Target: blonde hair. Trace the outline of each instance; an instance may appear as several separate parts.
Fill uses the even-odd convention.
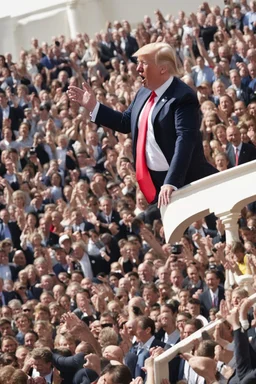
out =
[[[154,42],[156,43],[151,43],[146,45],[142,47],[132,55],[135,57],[144,56],[153,56],[155,60],[156,65],[165,65],[168,67],[168,71],[173,75],[179,75],[183,72],[178,67],[176,53],[175,51],[169,44],[160,42]]]

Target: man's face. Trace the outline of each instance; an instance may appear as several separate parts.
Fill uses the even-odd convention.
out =
[[[45,376],[51,372],[52,367],[51,363],[47,363],[42,359],[32,359],[33,363],[33,367],[40,373],[40,376]]]
[[[188,307],[188,312],[193,316],[191,317],[195,317],[199,315],[200,313],[200,306],[195,304],[192,304],[188,303],[187,309]]]
[[[157,302],[158,298],[158,294],[153,291],[152,289],[146,288],[143,291],[143,298],[147,306],[151,306],[153,305]]]
[[[34,347],[35,341],[36,343],[36,338],[34,334],[29,333],[25,335],[24,342],[25,347],[30,348],[28,349],[33,349]]]
[[[8,255],[4,252],[0,252],[0,264],[4,265],[8,265],[9,259],[8,260]]]
[[[182,282],[182,277],[179,271],[177,270],[178,271],[173,271],[171,274],[171,283],[175,286],[180,287]]]
[[[12,324],[6,323],[0,326],[0,330],[2,337],[5,336],[9,335],[12,336],[13,334],[12,328],[11,325]]]
[[[233,145],[237,147],[240,143],[241,141],[241,136],[239,130],[235,127],[229,127],[227,130],[227,140]]]
[[[215,274],[216,273],[208,273],[206,276],[206,283],[209,288],[214,291],[218,288],[219,282],[219,280]]]
[[[142,281],[146,281],[148,282],[152,280],[152,273],[151,268],[147,265],[143,265],[143,264],[139,266],[138,271],[139,276]]]
[[[9,340],[4,340],[2,344],[2,352],[4,353],[6,352],[11,353],[15,353],[17,346],[16,342],[12,340],[7,339]]]
[[[146,55],[144,56],[140,56],[138,57],[138,61],[137,70],[142,79],[142,85],[147,88],[151,90],[155,90],[156,89],[160,86],[162,81],[161,76],[161,71],[160,66],[156,65],[155,60],[153,55]]]
[[[224,96],[220,98],[220,109],[223,111],[228,115],[232,112],[232,104],[229,97]]]
[[[104,214],[109,215],[111,213],[112,209],[112,205],[110,200],[104,200],[101,202],[101,206],[100,207]]]
[[[186,326],[185,324],[183,335],[184,338],[186,338],[191,335],[195,332],[196,332],[196,329],[194,325],[191,325],[187,324]]]
[[[194,283],[197,283],[199,279],[199,275],[197,269],[195,268],[189,268],[187,272],[188,272],[188,276],[190,280]]]
[[[150,330],[149,328],[145,329],[142,328],[140,323],[137,324],[136,335],[137,341],[140,342],[144,343],[151,337]]]
[[[9,214],[7,210],[2,210],[0,213],[0,217],[3,221],[6,225],[7,224],[9,220]]]
[[[167,313],[166,312],[160,315],[161,317],[161,324],[163,328],[164,329],[168,327],[172,322],[173,324],[173,314],[171,312]]]

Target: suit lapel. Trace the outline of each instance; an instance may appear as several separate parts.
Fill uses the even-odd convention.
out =
[[[176,84],[177,84],[177,80],[174,76],[172,83],[171,84],[164,93],[159,99],[153,111],[152,116],[152,123],[154,127],[154,121],[158,114],[166,103],[166,102],[170,101],[170,104],[175,101],[175,97],[173,97]]]
[[[231,143],[228,147],[228,151],[227,149],[229,160],[230,160],[230,164],[232,167],[235,166],[235,156],[234,149]]]
[[[246,151],[244,145],[245,144],[242,144],[239,156],[239,165],[244,163],[246,161],[245,157],[246,159]]]
[[[134,104],[132,110],[131,130],[135,135],[136,130],[138,127],[138,122],[141,111],[147,100],[150,96],[151,92],[149,89],[144,89],[141,93]]]

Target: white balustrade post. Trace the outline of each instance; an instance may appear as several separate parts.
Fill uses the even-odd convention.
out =
[[[240,216],[240,213],[234,212],[236,213],[226,212],[225,213],[217,214],[217,215],[220,219],[225,227],[226,241],[227,244],[230,244],[234,242],[238,242],[240,241],[239,237],[238,224],[238,220]]]

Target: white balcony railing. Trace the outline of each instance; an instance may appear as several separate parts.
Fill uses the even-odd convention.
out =
[[[225,226],[227,242],[238,239],[237,230],[237,220],[240,215],[241,209],[249,203],[256,200],[256,160],[213,175],[192,183],[178,190],[173,193],[171,203],[167,206],[162,208],[161,212],[165,234],[166,241],[172,243],[179,241],[186,228],[194,221],[204,217],[209,214],[213,213],[222,220]]]

